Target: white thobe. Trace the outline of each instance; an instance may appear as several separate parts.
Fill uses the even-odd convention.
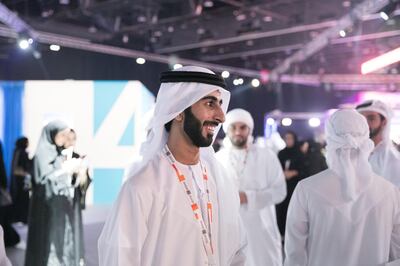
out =
[[[286,227],[285,244],[286,259],[285,266],[381,266],[390,261],[400,258],[400,198],[398,189],[385,179],[374,175],[371,182],[355,200],[347,201],[343,200],[341,193],[342,189],[340,183],[339,178],[332,170],[328,169],[318,174],[303,180],[297,185],[289,205]]]
[[[3,236],[4,236],[2,227],[0,225],[0,266],[11,266],[11,264],[6,255],[4,243],[4,239]]]
[[[149,161],[137,174],[127,180],[123,186],[113,210],[104,227],[98,243],[99,251],[99,262],[101,266],[125,266],[129,265],[142,266],[199,266],[208,265],[209,261],[203,246],[201,229],[193,214],[189,200],[170,163],[163,153],[159,153],[154,159]],[[245,257],[242,249],[245,244],[244,235],[241,228],[239,213],[239,200],[233,184],[229,182],[223,172],[216,170],[214,164],[201,160],[208,172],[210,193],[213,207],[212,239],[214,246],[214,260],[216,266],[243,265]],[[180,172],[185,175],[195,199],[199,198],[199,192],[194,184],[190,167],[177,163]],[[202,172],[197,165],[193,167],[195,175]],[[202,182],[201,177],[198,183]]]
[[[246,258],[246,266],[264,266],[262,265],[277,266],[282,265],[282,258],[281,237],[277,225],[275,209],[275,205],[283,201],[286,196],[286,184],[281,165],[275,153],[268,148],[261,148],[254,145],[250,145],[248,150],[231,148],[223,149],[216,154],[217,158],[225,167],[228,171],[231,178],[235,180],[239,190],[245,192],[248,203],[242,205],[240,211],[247,235],[248,244]]]
[[[374,172],[379,175],[383,177],[392,183],[396,186],[400,188],[400,154],[395,148],[393,144],[391,143],[380,142],[374,149],[370,156],[369,161],[371,165]]]

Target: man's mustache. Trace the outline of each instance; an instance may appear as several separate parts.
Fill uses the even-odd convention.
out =
[[[203,126],[209,126],[207,125],[218,126],[219,124],[219,123],[215,121],[205,121],[203,124]]]

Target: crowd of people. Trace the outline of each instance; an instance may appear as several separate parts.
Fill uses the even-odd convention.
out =
[[[8,202],[1,201],[1,211],[2,243],[6,246],[15,246],[20,241],[20,237],[13,227],[12,223],[20,222],[28,225],[28,235],[26,247],[25,265],[29,266],[58,265],[84,265],[83,232],[81,211],[85,208],[85,193],[91,181],[85,159],[73,151],[76,140],[76,133],[63,122],[59,121],[51,121],[43,129],[32,161],[29,157],[27,151],[29,144],[28,139],[24,137],[17,140],[14,151],[11,169],[11,183],[9,193],[7,189],[7,182],[5,170],[2,170],[2,194],[8,196]],[[2,168],[4,168],[4,163],[2,159]]]
[[[243,109],[228,110],[230,95],[222,78],[210,70],[199,67],[183,67],[177,70],[161,73],[161,81],[153,116],[148,125],[147,139],[142,145],[138,158],[132,166],[98,240],[99,265],[103,266],[154,265],[170,266],[233,265],[259,266],[263,265],[282,266],[361,266],[400,265],[400,154],[389,137],[392,110],[384,103],[376,100],[364,102],[353,109],[338,110],[329,117],[325,126],[326,146],[309,139],[300,141],[294,131],[284,132],[283,138],[287,146],[277,154],[268,148],[253,144],[254,120],[249,112]],[[13,221],[29,222],[26,258],[26,265],[84,265],[81,211],[84,206],[85,192],[90,182],[85,159],[72,151],[76,137],[75,132],[59,120],[44,127],[33,162],[26,155],[27,139],[18,140],[13,162],[12,203],[19,210],[13,212]],[[221,149],[216,153],[211,146],[221,126],[226,135]],[[27,205],[28,200],[30,204],[29,216]]]

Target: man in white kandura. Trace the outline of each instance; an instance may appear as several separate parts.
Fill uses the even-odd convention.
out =
[[[378,100],[373,100],[371,101],[367,101],[357,106],[356,108],[360,113],[366,117],[370,131],[370,138],[375,143],[375,147],[370,156],[369,161],[372,166],[373,171],[379,175],[384,177],[398,187],[400,187],[400,154],[390,139],[390,125],[393,114],[391,108],[384,103]]]
[[[5,250],[4,241],[3,234],[4,236],[3,229],[0,225],[0,266],[11,266],[11,264],[8,258],[7,257]]]
[[[253,139],[252,134],[254,126],[254,122],[250,113],[242,109],[234,109],[227,113],[225,122],[223,128],[227,135],[224,141],[224,148],[217,153],[218,160],[223,164],[238,187],[241,205],[240,212],[247,235],[248,244],[246,258],[246,266],[277,266],[282,265],[282,258],[281,237],[277,225],[275,210],[275,205],[284,200],[286,193],[286,184],[283,172],[279,161],[275,153],[268,148],[261,148],[251,143]]]
[[[150,125],[146,142],[142,145],[140,166],[136,165],[133,175],[125,182],[99,239],[99,262],[101,266],[193,266],[214,265],[218,266],[237,265],[244,265],[245,257],[243,250],[245,243],[245,236],[239,216],[239,199],[234,185],[227,176],[223,168],[216,160],[211,145],[225,117],[230,95],[222,78],[207,69],[199,67],[184,67],[177,70],[161,73],[161,85],[157,98],[154,115]]]
[[[368,162],[369,155],[373,148],[373,143],[369,138],[369,131],[366,119],[355,110],[346,109],[335,112],[326,123],[327,153],[328,169],[299,182],[290,201],[286,225],[285,248],[286,255],[285,266],[369,266],[400,265],[398,260],[392,264],[385,264],[400,258],[400,198],[398,189],[384,178],[377,175],[373,172]]]

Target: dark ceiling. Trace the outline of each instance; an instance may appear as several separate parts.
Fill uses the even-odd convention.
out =
[[[3,4],[13,11],[36,31],[59,34],[88,40],[92,43],[126,48],[151,54],[189,59],[208,63],[258,71],[264,70],[271,71],[282,65],[283,61],[312,41],[325,31],[337,25],[338,21],[358,5],[364,2],[360,0],[239,0],[135,0],[4,0]],[[345,28],[346,36],[331,36],[326,46],[307,57],[294,63],[284,72],[295,74],[359,74],[361,63],[384,52],[399,47],[400,41],[400,10],[395,10],[389,20],[385,21],[376,13],[363,16],[362,20],[354,19],[353,24]],[[382,70],[388,74],[397,74],[398,65]],[[2,39],[0,45],[3,49],[12,42]],[[396,7],[397,2],[391,5]]]

